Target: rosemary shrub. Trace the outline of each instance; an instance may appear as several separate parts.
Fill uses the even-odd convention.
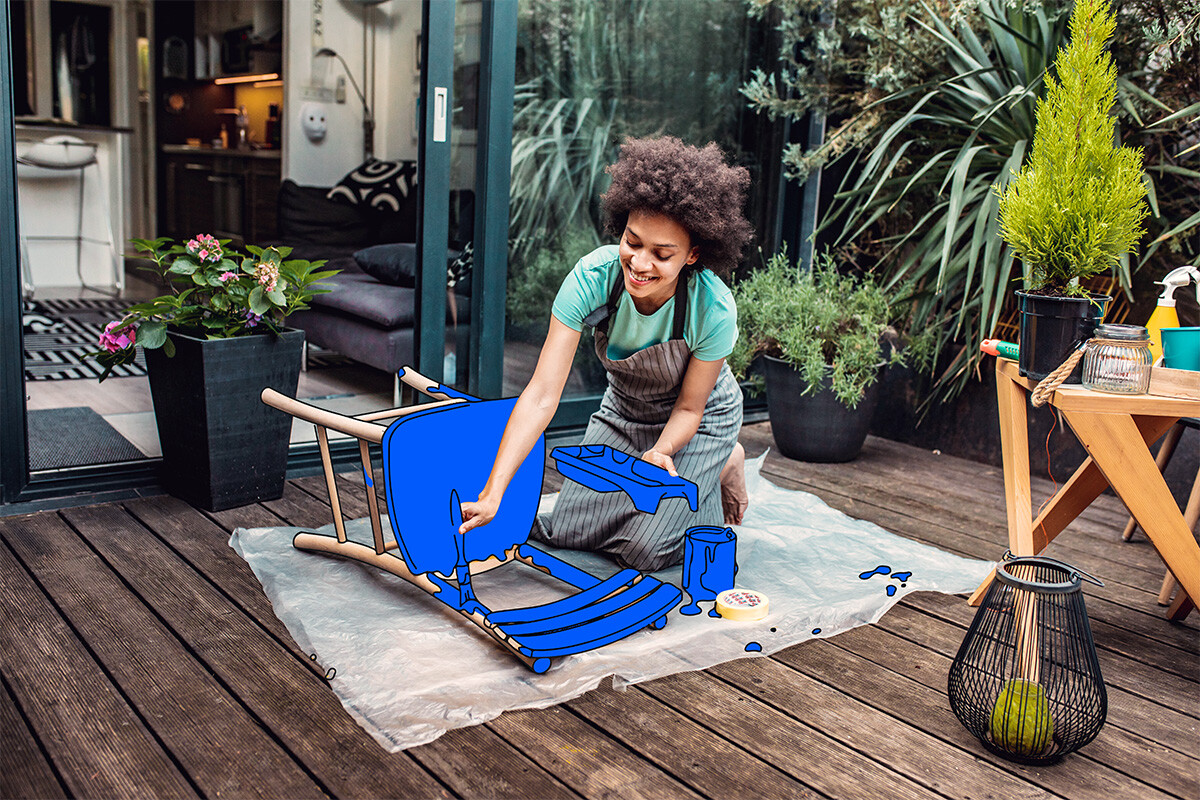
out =
[[[888,292],[867,275],[860,278],[839,272],[832,256],[827,252],[815,259],[811,271],[792,265],[785,250],[772,256],[764,266],[732,286],[738,310],[739,337],[727,362],[739,378],[747,377],[752,360],[761,353],[785,360],[805,378],[805,394],[819,391],[828,375],[833,393],[847,408],[855,408],[867,389],[878,379],[880,367],[887,363],[902,364],[910,357],[919,369],[928,366],[928,355],[932,341],[929,331],[909,340],[906,350],[899,349],[896,331],[890,324],[893,316]],[[891,346],[883,347],[884,340],[890,340]]]
[[[1004,189],[997,186],[1000,234],[1027,268],[1027,288],[1038,293],[1057,296],[1086,294],[1077,281],[1109,270],[1138,245],[1147,211],[1141,148],[1121,146],[1115,141],[1112,111],[1116,97],[1116,68],[1106,47],[1116,27],[1107,0],[1077,0],[1069,22],[1070,39],[1054,60],[1057,77],[1046,75],[1047,94],[1038,102],[1031,158]]]

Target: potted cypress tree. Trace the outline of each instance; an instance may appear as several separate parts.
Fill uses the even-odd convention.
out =
[[[1122,146],[1115,141],[1112,112],[1116,95],[1116,68],[1106,47],[1113,34],[1116,21],[1105,0],[1077,0],[1069,22],[1070,40],[1057,54],[1052,75],[1046,75],[1047,93],[1038,103],[1031,157],[1005,189],[998,189],[1000,234],[1025,266],[1026,290],[1017,292],[1021,310],[1019,367],[1021,374],[1039,381],[1059,366],[1077,343],[1088,339],[1103,316],[1110,297],[1087,294],[1080,281],[1116,267],[1123,256],[1135,249],[1143,230],[1142,223],[1147,213],[1141,149]],[[1078,370],[1071,380],[1078,383]]]
[[[830,254],[823,254],[810,271],[791,265],[785,251],[771,257],[766,265],[732,287],[738,309],[739,338],[728,360],[738,378],[747,378],[753,361],[761,359],[773,437],[780,452],[787,457],[811,462],[842,462],[854,459],[862,449],[878,398],[878,379],[883,366],[904,363],[907,354],[924,363],[933,341],[931,330],[910,340],[904,352],[898,346],[888,293],[868,276],[859,278],[839,272]]]

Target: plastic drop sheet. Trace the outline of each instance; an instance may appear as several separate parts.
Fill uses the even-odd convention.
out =
[[[701,603],[703,613],[686,617],[673,610],[663,630],[644,629],[624,640],[587,653],[555,659],[548,673],[536,675],[473,625],[429,595],[397,577],[358,562],[296,550],[290,543],[298,528],[236,529],[229,544],[248,562],[296,643],[325,667],[337,670],[330,684],[348,712],[386,749],[393,752],[432,741],[449,729],[485,722],[511,709],[548,707],[578,696],[612,675],[615,688],[683,671],[701,669],[736,658],[767,654],[814,637],[827,637],[878,619],[910,591],[970,592],[985,578],[993,564],[959,557],[892,534],[871,523],[850,518],[808,493],[780,488],[759,475],[764,456],[746,463],[750,508],[737,530],[737,586],[767,594],[771,613],[763,620],[738,622],[708,616],[713,602]],[[531,605],[559,598],[574,589],[521,564],[510,564],[472,578],[477,597],[491,609]],[[618,570],[614,563],[600,554],[554,550],[554,554],[602,578]],[[372,541],[368,519],[347,522],[348,538],[365,543]],[[681,584],[680,566],[656,573],[662,580]],[[556,495],[543,496],[541,511],[548,512]],[[332,524],[319,532],[332,535]]]

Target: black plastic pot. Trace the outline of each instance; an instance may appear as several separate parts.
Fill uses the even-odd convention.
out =
[[[260,393],[268,386],[290,396],[295,396],[300,368],[304,331],[287,329],[278,336],[262,335],[211,340],[203,340],[175,332],[169,334],[177,350],[170,359],[159,349],[146,350],[148,373],[163,456],[161,483],[167,492],[205,510],[217,511],[283,496],[292,418],[260,402]]]
[[[858,457],[864,444],[878,399],[879,381],[868,387],[862,399],[854,409],[848,408],[839,401],[830,388],[828,376],[819,390],[803,395],[807,385],[802,375],[785,360],[764,356],[768,411],[774,440],[780,452],[788,458],[811,462],[846,462]]]
[[[1093,295],[1089,297],[1052,297],[1017,291],[1020,311],[1020,325],[1018,366],[1021,375],[1039,381],[1059,367],[1067,358],[1077,344],[1090,338],[1097,325],[1102,321],[1111,298],[1106,295]],[[1081,360],[1065,383],[1081,383],[1082,364]]]

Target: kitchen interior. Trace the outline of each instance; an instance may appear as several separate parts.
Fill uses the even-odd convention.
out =
[[[374,58],[376,27],[415,48],[413,31],[396,32],[399,19],[419,31],[419,2],[398,0],[388,12],[357,0],[327,0],[324,5],[267,0],[12,0],[10,7],[13,40],[18,183],[27,368],[26,395],[32,472],[62,473],[92,465],[156,458],[160,453],[146,375],[113,376],[102,382],[80,373],[79,358],[51,350],[68,314],[70,332],[91,331],[115,318],[114,309],[163,293],[156,279],[148,280],[129,256],[128,238],[188,238],[205,231],[239,246],[274,241],[280,180],[289,174],[301,184],[328,185],[362,161],[361,134],[338,137],[338,126],[353,132],[360,123],[354,97],[345,105],[345,84],[323,59],[313,58],[319,30],[348,55],[369,42],[372,61],[348,59],[374,97],[374,72],[387,69]],[[304,371],[297,395],[345,414],[385,407],[392,399],[392,376],[330,353],[313,355],[322,368]],[[382,157],[415,158],[416,69],[389,115],[386,98],[380,100]],[[296,167],[287,171],[288,151],[311,146],[285,116],[286,105],[299,106],[302,99],[329,104],[332,147],[293,155]],[[46,363],[29,364],[30,348],[49,341]],[[311,426],[295,426],[293,442],[312,440]],[[303,40],[288,54],[288,28],[298,29]],[[296,89],[287,92],[288,62],[296,64]],[[90,415],[88,425],[77,425],[66,411]],[[411,51],[400,56],[410,65],[416,62]]]

